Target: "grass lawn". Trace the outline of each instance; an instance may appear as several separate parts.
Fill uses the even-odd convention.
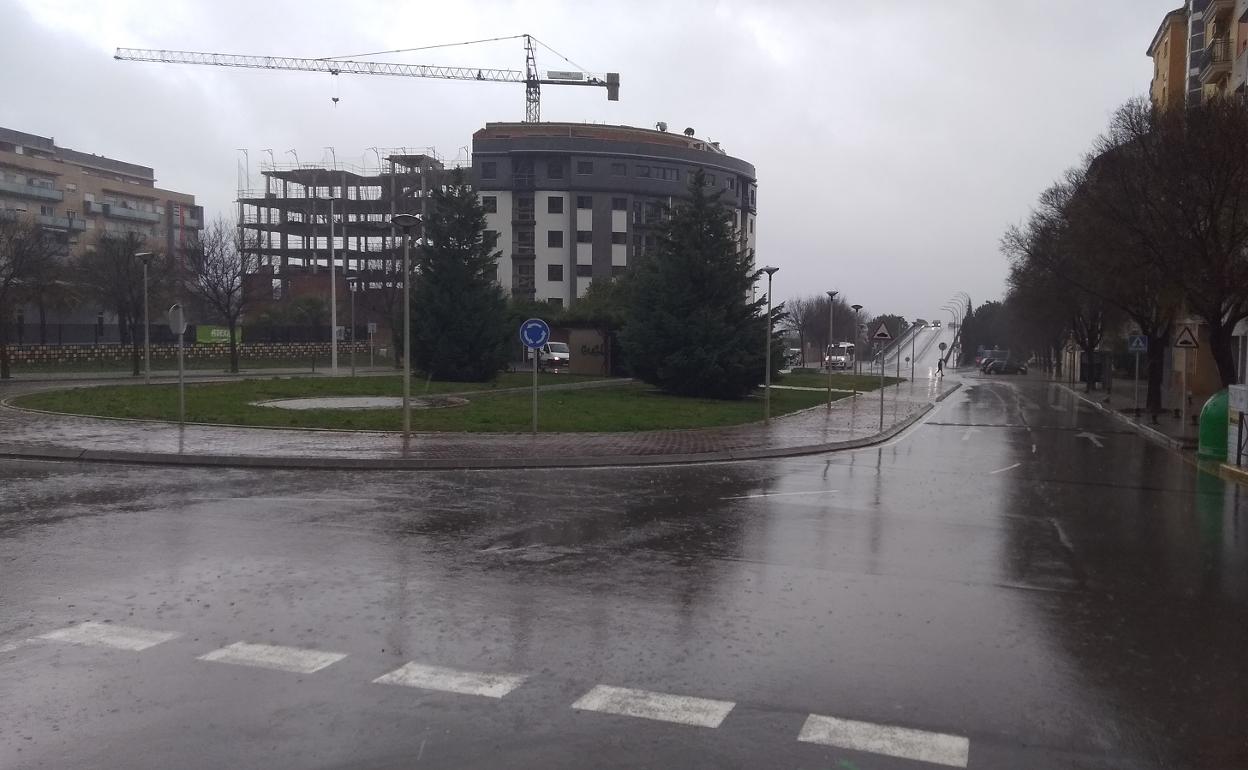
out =
[[[297,411],[254,406],[250,402],[279,398],[336,395],[400,395],[400,378],[374,377],[355,379],[276,379],[190,385],[187,389],[187,419],[192,422],[285,427],[309,427],[366,430],[400,430],[400,410],[319,410]],[[762,400],[756,397],[737,402],[680,398],[657,393],[642,384],[625,384],[616,387],[540,393],[539,427],[545,432],[630,431],[724,426],[756,421],[762,418]],[[148,386],[106,386],[36,393],[14,399],[17,406],[84,415],[177,420],[177,385]],[[488,390],[528,383],[531,374],[502,375],[495,384],[477,384],[478,395],[470,396],[468,406],[412,411],[413,429],[421,431],[522,432],[530,428],[531,404],[530,393],[500,394]],[[816,392],[773,390],[772,413],[776,416],[823,404],[824,395]],[[430,394],[471,390],[462,383],[432,383]],[[568,375],[543,375],[546,382],[572,381]],[[424,392],[423,383],[414,383],[413,392],[417,397]]]
[[[832,385],[833,389],[852,390],[856,386],[859,391],[869,391],[878,389],[880,385],[880,379],[878,375],[858,375],[834,372],[832,378]],[[827,388],[828,382],[827,372],[821,374],[809,373],[802,373],[784,374],[773,380],[773,384],[787,386],[802,387]],[[905,378],[885,377],[884,381],[886,386],[894,385],[905,380]]]

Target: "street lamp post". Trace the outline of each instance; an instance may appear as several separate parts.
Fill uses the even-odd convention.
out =
[[[764,411],[765,423],[769,423],[770,417],[771,358],[770,354],[772,333],[772,278],[779,268],[772,266],[762,267],[761,272],[766,273],[768,278],[767,305],[767,316],[765,354],[765,388],[764,397],[765,407]]]
[[[859,313],[863,306],[859,304],[855,304],[851,306],[854,311],[854,336],[855,342],[854,346],[855,354],[854,369],[855,376],[853,379],[853,395],[857,396],[857,377],[860,373],[859,358],[859,344],[861,340],[861,336],[859,324]]]
[[[827,410],[830,411],[832,403],[832,384],[833,380],[832,369],[832,353],[835,345],[834,330],[835,298],[839,293],[836,291],[827,291],[826,293],[829,299],[829,332],[827,357],[828,377],[827,400]]]
[[[355,298],[358,282],[358,276],[350,276],[347,278],[350,295],[350,365],[351,377],[356,377],[356,368],[355,355],[356,339],[355,302]]]
[[[329,264],[330,286],[331,322],[331,377],[338,377],[338,343],[336,289],[336,260],[334,240],[334,201],[332,197],[333,188],[331,181],[329,207]]]
[[[411,359],[410,290],[411,275],[410,256],[410,229],[422,221],[415,214],[401,213],[391,217],[391,224],[399,226],[404,232],[403,281],[403,393],[402,400],[403,422],[403,446],[405,455],[409,446],[411,425],[410,406],[411,382]]]
[[[137,252],[134,256],[143,263],[143,313],[144,335],[144,379],[145,385],[150,385],[150,332],[148,290],[148,269],[150,261],[153,256],[153,252]]]
[[[915,327],[911,334],[912,350],[912,354],[910,358],[911,368],[911,382],[913,382],[915,378],[915,342],[920,325],[917,320],[914,325]]]

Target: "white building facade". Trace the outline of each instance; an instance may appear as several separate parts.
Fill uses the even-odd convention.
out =
[[[486,210],[487,228],[497,234],[498,281],[510,295],[567,307],[583,296],[593,282],[622,273],[636,257],[655,247],[657,229],[667,208],[688,197],[688,178],[699,169],[705,171],[707,187],[722,191],[722,202],[730,209],[742,248],[752,254],[755,246],[757,181],[753,165],[725,154],[718,146],[694,137],[632,127],[558,123],[493,123],[473,135],[473,183]]]

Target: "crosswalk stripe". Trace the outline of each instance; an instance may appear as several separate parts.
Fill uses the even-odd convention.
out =
[[[141,651],[178,637],[178,633],[151,630],[92,621],[88,621],[77,625],[49,632],[36,637],[44,640],[70,643],[88,646],[105,647],[134,651]]]
[[[219,662],[306,674],[314,673],[346,657],[346,654],[283,646],[238,642],[200,656],[199,660]]]
[[[502,698],[523,683],[528,677],[521,675],[481,673],[420,664],[409,662],[403,666],[376,679],[374,683],[394,685],[495,698]]]
[[[735,705],[733,702],[608,686],[599,684],[571,705],[573,709],[600,712],[717,729]]]
[[[955,767],[966,768],[969,760],[969,740],[965,737],[816,715],[811,714],[807,719],[797,740],[852,750]]]

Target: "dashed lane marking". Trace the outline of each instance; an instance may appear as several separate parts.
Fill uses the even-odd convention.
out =
[[[598,685],[572,704],[573,709],[606,713],[717,729],[735,705],[734,702],[701,698],[602,685]]]
[[[954,767],[966,768],[969,760],[969,739],[959,736],[829,717],[811,714],[807,719],[798,737],[799,741],[831,746],[851,750]]]
[[[827,490],[820,490],[796,492],[770,493],[764,493],[720,498],[720,500],[737,500],[752,499],[785,496],[801,496],[820,495],[836,493],[838,490],[829,489]]]
[[[44,640],[133,651],[141,651],[178,637],[180,633],[157,631],[133,627],[88,621],[78,625],[52,631],[37,637]]]
[[[994,475],[1006,472],[1020,467],[1023,463],[1015,463],[1015,464],[1002,468],[995,470],[990,472],[990,475]]]
[[[480,673],[409,662],[403,666],[374,680],[374,683],[395,685],[494,698],[502,698],[525,682],[528,677],[521,675]]]
[[[314,673],[346,657],[346,654],[305,649],[283,646],[238,642],[200,656],[199,660],[219,662],[306,674]]]

